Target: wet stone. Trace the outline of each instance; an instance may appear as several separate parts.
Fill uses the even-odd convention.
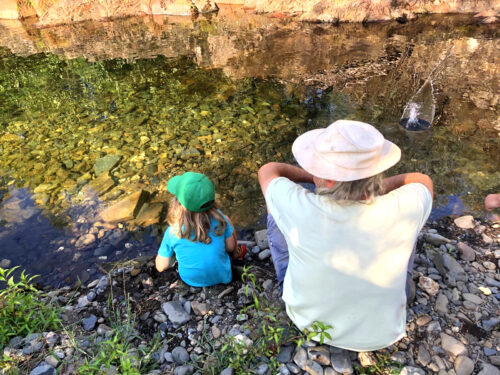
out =
[[[118,164],[121,159],[121,156],[115,155],[107,155],[96,160],[96,161],[93,168],[96,175],[100,175],[103,172],[108,171],[112,169]]]
[[[101,218],[106,222],[115,223],[131,220],[135,218],[139,212],[142,206],[149,198],[149,193],[143,190],[134,193],[121,200],[105,209],[101,214]]]

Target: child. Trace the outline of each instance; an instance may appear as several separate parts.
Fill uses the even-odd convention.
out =
[[[159,272],[166,270],[173,262],[174,252],[177,258],[179,275],[184,282],[192,286],[199,287],[209,286],[221,283],[226,284],[230,282],[232,278],[230,254],[235,258],[239,258],[243,255],[237,244],[236,236],[231,222],[215,205],[215,192],[213,183],[203,174],[192,172],[187,172],[182,175],[176,176],[170,179],[167,185],[167,190],[175,196],[169,208],[167,219],[169,226],[165,233],[156,258],[156,267]]]

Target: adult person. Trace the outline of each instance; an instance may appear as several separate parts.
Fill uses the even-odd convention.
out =
[[[288,315],[299,329],[310,328],[315,321],[332,326],[329,332],[332,338],[324,342],[341,348],[358,351],[369,351],[387,347],[405,335],[407,273],[418,234],[428,217],[432,207],[433,185],[430,177],[419,173],[407,173],[383,179],[382,173],[400,161],[401,151],[372,126],[358,121],[338,120],[325,129],[315,129],[302,134],[293,143],[292,152],[301,168],[282,163],[267,163],[259,169],[259,180],[268,208],[268,238],[278,280],[283,286],[283,297]],[[312,192],[301,186],[301,182],[316,184],[316,191]]]

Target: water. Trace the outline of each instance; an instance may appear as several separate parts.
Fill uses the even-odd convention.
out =
[[[435,181],[436,208],[434,217],[467,211],[480,213],[482,197],[500,189],[498,101],[494,95],[498,73],[497,28],[468,24],[465,18],[425,18],[406,26],[395,24],[331,26],[303,24],[257,16],[248,20],[178,20],[170,18],[144,18],[36,29],[14,22],[0,22],[0,164],[0,256],[42,275],[44,282],[56,284],[92,278],[102,263],[154,253],[164,226],[163,220],[169,199],[165,182],[172,176],[191,168],[208,174],[217,186],[218,201],[238,226],[255,226],[265,209],[256,178],[258,167],[269,160],[292,162],[290,147],[296,136],[314,127],[323,127],[342,117],[370,122],[403,149],[403,158],[391,173],[418,171],[430,174]],[[435,106],[432,132],[403,132],[397,124],[406,102],[430,75],[428,61],[440,61],[440,53],[452,44],[456,46],[454,58],[443,63],[431,97]],[[142,188],[153,194],[150,204],[163,207],[158,223],[146,226],[133,222],[121,227],[104,223],[98,217],[104,206]],[[95,162],[106,155],[119,155],[121,160],[111,173],[115,185],[98,197],[86,195],[86,186],[96,178]],[[408,118],[418,118],[416,108]]]

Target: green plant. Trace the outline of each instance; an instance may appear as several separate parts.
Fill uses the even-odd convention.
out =
[[[145,373],[154,368],[155,362],[152,355],[157,351],[161,341],[161,336],[157,335],[146,345],[140,345],[136,348],[133,342],[142,340],[135,328],[136,324],[136,318],[131,312],[130,306],[127,303],[126,312],[123,317],[118,308],[114,310],[110,324],[112,329],[111,334],[101,341],[95,340],[88,350],[84,350],[75,345],[80,353],[84,355],[83,364],[79,366],[78,373],[83,375],[98,374],[104,373],[107,368],[116,367],[117,373],[124,375],[139,375]]]
[[[59,307],[45,301],[47,297],[45,293],[38,291],[31,283],[36,276],[27,277],[24,270],[22,271],[16,283],[13,273],[19,267],[14,267],[9,269],[0,268],[0,284],[5,282],[5,289],[0,291],[0,348],[4,347],[12,337],[19,336],[25,336],[34,332],[40,332],[50,330],[54,330],[60,327],[60,309]]]
[[[375,364],[369,366],[363,367],[358,366],[355,370],[357,374],[364,375],[396,375],[400,373],[402,368],[401,364],[397,362],[392,360],[389,356],[383,353],[374,353],[377,361]]]
[[[203,336],[200,345],[205,348],[208,354],[204,362],[203,372],[214,375],[219,373],[223,369],[231,366],[236,374],[250,374],[254,373],[255,366],[266,362],[272,374],[277,372],[280,365],[276,358],[282,346],[291,343],[301,345],[304,341],[319,338],[321,345],[326,338],[332,339],[328,331],[333,328],[320,322],[313,322],[311,330],[299,331],[282,313],[282,307],[271,303],[257,283],[257,279],[254,273],[250,272],[253,267],[245,267],[242,276],[242,280],[245,285],[244,289],[245,295],[251,302],[240,311],[240,315],[248,315],[248,320],[243,328],[250,330],[255,338],[252,344],[246,343],[239,337],[231,337],[224,339],[220,349],[216,349],[215,345]]]

